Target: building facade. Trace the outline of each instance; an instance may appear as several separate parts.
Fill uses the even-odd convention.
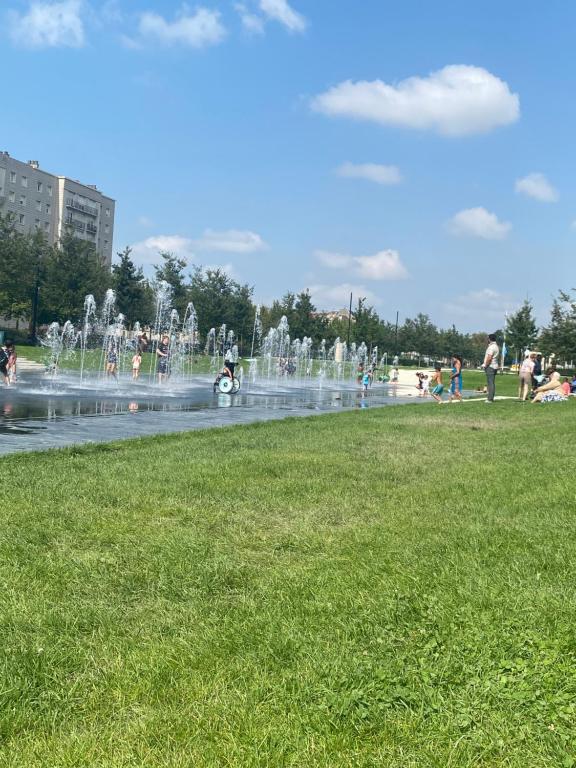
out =
[[[40,168],[37,161],[22,162],[14,159],[6,152],[0,152],[0,213],[12,213],[17,231],[25,233],[41,230],[52,244],[58,242],[68,228],[79,238],[92,243],[104,262],[110,267],[112,257],[115,207],[115,201],[101,193],[95,186],[83,184],[65,177],[51,174]]]

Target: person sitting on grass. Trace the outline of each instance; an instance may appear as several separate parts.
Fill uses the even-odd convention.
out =
[[[571,392],[571,386],[568,377],[564,377],[562,384],[562,390],[565,396],[569,396]]]
[[[548,381],[535,389],[535,394],[532,403],[545,402],[556,402],[565,400],[566,398],[562,388],[561,376],[555,369],[551,368],[546,371],[546,377]]]
[[[443,401],[442,396],[444,389],[442,378],[442,373],[441,366],[437,365],[439,366],[435,366],[435,370],[430,379],[430,383],[434,385],[431,391],[432,396],[440,405]]]
[[[573,376],[573,378],[570,385],[571,389],[571,394],[576,394],[576,372]]]

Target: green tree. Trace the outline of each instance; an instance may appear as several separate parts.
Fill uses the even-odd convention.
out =
[[[403,351],[408,352],[417,352],[423,355],[435,356],[439,351],[439,335],[437,327],[432,323],[428,315],[420,313],[414,318],[407,318],[399,331],[400,345]]]
[[[119,261],[112,266],[112,286],[116,293],[116,305],[119,311],[123,313],[129,322],[133,323],[137,320],[144,324],[152,323],[154,315],[154,300],[151,287],[145,278],[141,267],[137,268],[131,258],[131,249],[127,246],[123,251],[118,253]]]
[[[543,352],[547,355],[554,354],[559,361],[573,361],[576,356],[576,302],[572,296],[564,291],[560,291],[558,297],[554,300],[551,311],[550,324],[541,332],[540,343]]]
[[[39,230],[33,234],[21,234],[15,231],[12,218],[8,215],[0,218],[0,313],[2,317],[19,320],[23,317],[30,321],[32,314],[32,305],[36,283],[41,281],[45,257],[50,248],[44,236]]]
[[[198,316],[200,334],[205,336],[211,327],[217,328],[223,324],[229,329],[234,331],[241,347],[251,343],[255,311],[255,307],[252,301],[252,295],[253,289],[247,285],[241,285],[220,268],[212,269],[206,269],[199,266],[194,268],[189,292]]]
[[[156,282],[165,282],[172,288],[172,305],[178,312],[182,319],[187,305],[190,300],[190,291],[187,285],[184,270],[186,266],[186,261],[167,251],[161,251],[159,254],[163,262],[154,266]]]
[[[72,321],[79,322],[83,313],[84,298],[88,293],[93,294],[97,302],[101,302],[105,291],[109,287],[111,280],[110,272],[102,262],[92,243],[78,239],[71,233],[66,233],[59,244],[50,248],[45,258],[40,291],[39,318],[41,323]]]
[[[522,306],[518,311],[507,318],[506,329],[506,346],[519,361],[522,357],[524,349],[533,347],[536,341],[538,334],[537,328],[533,313],[533,308],[530,301],[525,300]]]
[[[358,344],[365,342],[370,348],[378,343],[380,331],[380,320],[378,315],[372,306],[366,304],[366,298],[359,298],[357,303],[356,308],[353,312],[353,321],[351,325],[352,339]]]

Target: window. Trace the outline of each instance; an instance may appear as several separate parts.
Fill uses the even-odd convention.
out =
[[[16,183],[16,173],[13,171],[11,171],[10,174],[10,182],[12,183]]]
[[[110,230],[109,224],[106,224],[105,227],[105,233],[108,234]]]
[[[27,187],[28,185],[28,179],[26,176],[22,176],[21,179],[21,184],[23,187]]]
[[[47,192],[49,196],[52,196],[52,187],[51,185],[47,185]]]
[[[36,200],[36,210],[40,212],[42,211],[42,203],[40,200]]]
[[[19,204],[23,206],[26,205],[26,195],[22,194],[19,197]]]
[[[45,208],[45,212],[48,216],[51,212],[51,207],[50,203],[46,203]]]
[[[110,208],[106,208],[106,211],[105,212],[107,217],[110,217],[111,213],[111,212]]]
[[[44,222],[44,228],[45,232],[49,232],[50,230],[50,223],[48,222]]]
[[[40,229],[40,223],[41,225],[40,219],[35,219],[35,227],[37,230]]]
[[[37,191],[41,193],[43,190],[43,185],[41,181],[37,181]]]
[[[15,192],[14,190],[10,190],[9,193],[9,202],[15,203]]]
[[[25,222],[25,215],[21,213],[19,215],[19,222],[20,224],[24,224]]]
[[[108,246],[108,240],[104,240],[104,248],[107,248]]]

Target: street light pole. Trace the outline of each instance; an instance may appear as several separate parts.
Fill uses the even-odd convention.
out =
[[[33,345],[37,345],[37,334],[38,316],[39,296],[40,284],[39,275],[39,264],[36,269],[35,283],[32,300],[32,311],[31,334],[31,341]]]
[[[347,347],[349,350],[350,344],[351,322],[352,312],[352,302],[353,296],[352,292],[350,293],[349,312],[348,324],[347,341]]]

